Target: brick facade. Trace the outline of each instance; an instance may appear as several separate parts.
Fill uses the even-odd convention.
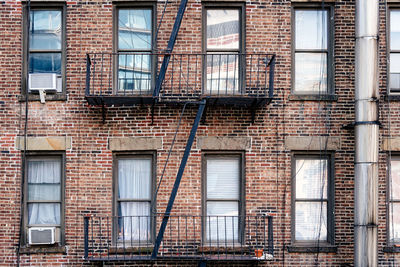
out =
[[[230,137],[239,139],[216,144],[220,151],[244,152],[245,178],[245,215],[268,214],[274,216],[274,260],[259,262],[260,266],[352,266],[353,260],[354,130],[344,127],[354,121],[354,27],[355,1],[330,1],[334,8],[334,85],[336,100],[319,100],[295,99],[291,93],[291,24],[291,8],[295,3],[288,1],[262,1],[233,1],[245,4],[245,48],[247,52],[276,53],[275,81],[274,96],[271,103],[256,110],[255,120],[252,124],[250,110],[245,108],[213,106],[208,108],[205,122],[199,126],[172,213],[202,215],[202,157],[212,146],[204,141],[206,137]],[[137,105],[133,107],[107,107],[103,124],[101,107],[88,105],[85,99],[86,52],[111,52],[113,48],[113,8],[119,1],[98,0],[78,1],[53,1],[66,4],[66,98],[42,104],[38,101],[28,101],[27,137],[59,137],[69,139],[71,145],[57,146],[55,150],[65,153],[65,246],[57,250],[41,252],[34,249],[21,248],[20,266],[74,266],[92,264],[83,260],[83,215],[112,216],[113,202],[113,156],[118,152],[109,148],[117,138],[155,137],[158,141],[148,146],[128,145],[129,151],[156,151],[156,170],[158,183],[172,142],[182,107],[163,104],[155,105],[153,125],[150,105]],[[23,4],[20,0],[0,1],[0,107],[0,175],[0,266],[15,266],[17,262],[16,252],[20,226],[22,153],[20,140],[24,137],[25,105],[21,91],[23,56],[22,16]],[[336,252],[289,252],[287,246],[291,246],[291,158],[294,151],[284,142],[289,137],[309,137],[298,150],[303,152],[311,148],[317,153],[326,151],[314,143],[322,136],[329,136],[335,140],[328,150],[334,154],[334,216]],[[386,97],[386,50],[385,5],[381,0],[380,11],[379,65],[381,145],[385,137],[400,137],[399,102]],[[189,104],[185,111],[157,199],[157,212],[164,212],[197,109]],[[398,253],[383,252],[387,245],[387,169],[388,151],[382,149],[380,153],[379,174],[379,215],[378,248],[380,266],[398,266],[400,261]],[[173,52],[202,52],[202,1],[189,1]],[[165,49],[180,2],[170,2],[167,7],[157,40],[158,50]],[[160,261],[154,265],[193,266],[196,262],[171,263]],[[161,18],[164,2],[157,2],[157,23]],[[242,266],[248,263],[224,262],[228,266]],[[149,262],[138,262],[137,266],[148,266]],[[31,1],[35,4],[46,2]],[[131,1],[133,6],[139,2]],[[116,264],[134,264],[120,262]]]

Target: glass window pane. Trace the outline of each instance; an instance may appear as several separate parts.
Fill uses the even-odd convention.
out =
[[[30,53],[30,60],[29,73],[54,73],[61,74],[61,53]]]
[[[118,83],[118,89],[122,91],[130,90],[147,91],[151,89],[151,55],[141,54],[132,55],[130,54],[123,54],[119,56],[119,60]]]
[[[239,49],[239,10],[229,9],[208,9],[206,13],[207,13],[207,49]]]
[[[118,159],[118,199],[140,199],[151,200],[151,169],[152,159]]]
[[[295,235],[295,240],[327,240],[327,206],[326,202],[296,202]]]
[[[60,201],[61,199],[61,188],[60,184],[40,184],[42,185],[34,184],[28,184],[28,200],[47,200]]]
[[[152,25],[152,14],[151,9],[119,9],[118,34],[118,49],[152,49],[152,31],[151,33]]]
[[[327,159],[318,160],[320,159],[297,159],[296,162],[296,199],[300,198],[305,199],[319,199],[327,197]]]
[[[389,215],[390,213],[389,220],[390,238],[390,242],[394,242],[399,243],[400,241],[400,203],[390,203],[389,206]]]
[[[145,241],[150,240],[151,236],[150,235],[151,226],[150,213],[150,202],[119,202],[118,206],[119,216],[118,222],[119,228],[118,235],[118,239],[121,240]]]
[[[295,53],[295,91],[316,92],[327,93],[327,53]]]
[[[61,49],[62,33],[62,12],[54,10],[32,10],[30,13],[30,49]]]
[[[31,203],[29,204],[28,205],[28,223],[29,225],[36,224],[60,224],[60,214],[61,204],[59,203]]]
[[[239,55],[228,55],[214,54],[212,55],[207,55],[207,67],[206,71],[207,75],[207,93],[212,94],[219,94],[219,95],[240,93],[239,90]]]
[[[328,12],[325,10],[295,10],[295,16],[296,20],[295,23],[296,49],[327,49],[327,41],[328,37],[327,30],[327,16]]]
[[[400,89],[400,53],[391,53],[390,56],[390,88],[393,89]]]
[[[207,198],[218,199],[239,199],[240,175],[240,158],[232,158],[210,159],[210,157],[207,161]]]
[[[207,201],[207,210],[206,231],[206,239],[208,240],[215,241],[219,240],[221,243],[225,241],[238,241],[239,226],[238,221],[238,211],[239,207],[238,202]]]
[[[400,50],[400,22],[399,24],[400,18],[400,10],[391,10],[390,13],[390,49],[393,50]]]
[[[391,199],[398,200],[400,200],[400,160],[392,160],[391,163],[391,193]]]

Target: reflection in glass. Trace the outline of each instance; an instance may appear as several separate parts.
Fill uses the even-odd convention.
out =
[[[296,160],[296,198],[320,199],[322,198],[327,199],[327,160],[325,159],[321,160],[317,159],[313,160],[308,159],[306,160]]]
[[[152,26],[151,13],[151,9],[119,9],[118,34],[118,49],[132,50],[135,49],[146,49],[148,50],[152,48],[152,43],[151,32]]]
[[[392,90],[395,89],[400,90],[400,53],[391,53],[390,56],[390,87]]]
[[[296,202],[296,206],[295,209],[296,213],[295,228],[295,239],[300,241],[309,240],[327,240],[327,206],[326,202]]]
[[[62,20],[62,12],[54,10],[32,10],[30,13],[30,27],[29,31],[30,35],[30,49],[35,50],[39,49],[46,50],[61,50],[61,46]]]
[[[30,60],[29,73],[54,73],[61,74],[61,53],[30,53]]]
[[[239,49],[239,10],[221,9],[207,9],[207,49]]]
[[[238,242],[239,238],[238,237],[239,232],[238,215],[239,215],[238,208],[238,201],[223,201],[225,202],[217,201],[219,202],[208,201],[207,204],[206,236],[206,239],[214,242],[218,241],[222,243],[226,241],[233,241]]]
[[[142,91],[149,91],[151,88],[151,56],[144,54],[119,54],[118,79],[118,89],[121,91],[131,91],[135,90]]]
[[[214,94],[232,94],[239,93],[239,55],[209,54],[207,57],[206,77],[207,79],[207,93]]]
[[[307,91],[325,93],[327,92],[327,53],[296,53],[295,58],[295,91]]]
[[[296,49],[327,49],[327,41],[328,37],[327,32],[327,10],[296,10],[296,21],[295,25],[296,43]]]
[[[400,10],[391,10],[390,13],[390,49],[393,50],[400,50],[400,22],[399,24],[400,18]]]

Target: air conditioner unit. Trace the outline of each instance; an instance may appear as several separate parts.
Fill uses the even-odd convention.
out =
[[[29,91],[32,92],[39,92],[42,90],[46,92],[47,93],[54,93],[61,90],[62,81],[60,84],[61,78],[56,76],[60,76],[55,73],[33,73],[29,74]]]
[[[28,240],[30,245],[50,244],[54,244],[55,242],[55,227],[30,227],[28,230]]]

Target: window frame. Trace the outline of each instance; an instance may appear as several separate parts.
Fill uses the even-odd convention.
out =
[[[46,94],[46,100],[66,100],[66,79],[66,75],[67,45],[66,46],[67,39],[67,32],[66,22],[67,12],[65,3],[38,3],[32,2],[31,5],[30,10],[56,10],[62,12],[62,26],[61,41],[62,45],[61,50],[61,66],[62,86],[62,90],[63,91],[49,94]],[[32,49],[28,49],[28,40],[29,28],[27,16],[28,16],[28,8],[27,4],[24,4],[23,9],[23,30],[22,34],[23,46],[23,50],[22,57],[23,55],[22,74],[22,79],[21,83],[22,87],[21,94],[24,95],[28,92],[27,87],[27,77],[29,68],[27,58]],[[40,98],[38,94],[32,93],[28,93],[28,100],[39,100]],[[35,52],[48,51],[44,53],[47,53],[54,50],[33,50]]]
[[[387,191],[386,198],[387,203],[386,212],[386,240],[388,247],[392,247],[397,251],[395,252],[400,252],[400,248],[396,246],[400,244],[400,240],[396,242],[391,240],[391,213],[392,215],[391,203],[399,203],[400,205],[400,199],[393,200],[392,195],[392,190],[391,186],[393,183],[392,184],[391,170],[392,162],[395,161],[400,161],[400,154],[395,153],[397,154],[392,155],[388,154],[387,161],[389,168],[387,168],[387,178],[386,193]]]
[[[112,211],[112,215],[114,219],[112,220],[112,244],[116,246],[123,243],[118,238],[118,220],[115,219],[118,217],[118,204],[119,200],[118,195],[118,170],[118,163],[119,159],[151,158],[151,189],[150,212],[151,219],[150,224],[150,229],[151,237],[147,244],[154,244],[156,236],[156,223],[157,219],[156,215],[157,209],[157,200],[158,199],[154,198],[156,192],[156,188],[157,154],[155,151],[135,151],[131,152],[119,152],[113,154],[113,184]],[[135,247],[139,246],[139,242],[129,241],[125,240],[125,246],[131,247],[129,246]],[[155,214],[152,214],[151,208],[152,206]],[[144,244],[147,242],[143,240]]]
[[[54,203],[60,203],[60,226],[42,226],[45,227],[52,227],[59,228],[60,236],[60,241],[55,243],[61,246],[65,246],[65,190],[66,168],[66,163],[65,152],[27,152],[26,158],[24,164],[24,189],[23,187],[24,196],[23,211],[24,209],[23,218],[23,236],[21,239],[22,244],[26,246],[30,246],[28,242],[28,228],[30,227],[28,221],[28,203],[32,203],[28,199],[28,163],[31,158],[36,159],[60,159],[61,166],[60,189],[61,190],[60,201],[54,201]],[[54,245],[33,245],[36,247],[45,247],[52,246]],[[41,225],[36,227],[42,227]],[[37,202],[33,201],[35,203]]]
[[[334,157],[334,153],[332,152],[317,153],[313,152],[292,152],[291,159],[291,182],[292,180],[291,190],[291,244],[295,246],[304,247],[314,247],[325,246],[327,247],[335,245],[335,214],[334,207],[335,203],[334,188],[334,175],[335,171],[334,168],[335,164]],[[327,188],[327,196],[326,200],[327,204],[327,240],[296,240],[295,234],[296,232],[296,204],[296,160],[299,159],[311,160],[320,159],[327,159]],[[317,200],[314,202],[318,202]]]
[[[206,246],[210,244],[215,247],[218,244],[214,241],[209,241],[206,234],[207,203],[208,202],[207,195],[207,159],[212,158],[220,159],[223,158],[239,158],[239,166],[240,170],[239,175],[239,196],[238,205],[239,203],[238,212],[238,230],[239,234],[237,244],[239,245],[245,243],[245,221],[246,215],[245,202],[246,198],[245,193],[245,151],[202,151],[201,167],[202,193],[202,206],[201,210],[202,214],[202,228],[201,232],[202,240],[202,244]],[[226,201],[224,200],[215,200],[218,201]]]
[[[243,94],[246,88],[246,60],[245,56],[246,50],[246,12],[245,3],[237,2],[221,3],[203,2],[202,5],[202,53],[204,54],[202,68],[203,68],[202,83],[202,93],[207,94],[207,74],[206,70],[207,66],[206,61],[208,52],[213,53],[221,53],[219,54],[228,53],[233,54],[231,53],[237,52],[239,56],[238,77],[239,82],[238,91],[235,92],[235,95],[239,94]],[[207,49],[207,9],[234,10],[239,10],[239,49],[229,49],[225,50],[215,49]],[[218,91],[217,93],[211,93],[211,95],[219,95]],[[231,93],[226,95],[232,95]]]
[[[295,96],[333,96],[335,93],[335,85],[334,80],[335,76],[334,55],[334,32],[335,28],[334,11],[334,5],[325,3],[324,5],[318,3],[308,4],[302,4],[292,3],[291,10],[291,63],[291,94]],[[296,75],[295,70],[296,64],[295,60],[296,52],[307,53],[320,53],[326,50],[321,49],[296,49],[296,11],[299,10],[310,10],[308,11],[327,10],[327,47],[326,51],[327,55],[327,88],[326,92],[316,91],[318,92],[310,91],[296,91],[295,84],[296,79]]]
[[[117,55],[113,59],[113,94],[118,95],[125,95],[128,91],[128,95],[145,95],[152,94],[155,86],[158,56],[155,52],[157,49],[157,42],[155,34],[157,27],[157,2],[151,1],[138,1],[140,2],[128,3],[115,3],[113,6],[113,53]],[[132,9],[151,9],[152,19],[151,18],[152,23],[151,34],[152,46],[150,50],[140,49],[119,49],[118,44],[119,46],[119,10],[123,9],[127,10]],[[141,53],[141,52],[145,53],[150,52],[148,53],[152,55],[150,61],[152,65],[151,68],[151,86],[147,94],[142,93],[148,90],[120,90],[118,82],[119,60],[118,52],[136,53],[135,52]]]
[[[391,66],[390,55],[392,54],[391,45],[391,22],[390,24],[391,18],[391,13],[394,9],[395,10],[400,12],[400,6],[399,4],[391,3],[389,7],[386,9],[388,10],[386,18],[386,45],[387,43],[386,56],[387,68],[386,73],[387,77],[386,82],[387,95],[393,97],[397,98],[396,99],[400,97],[400,91],[395,93],[394,94],[391,90],[390,83],[390,64]],[[394,53],[399,54],[400,56],[400,50],[394,50],[393,54]]]

